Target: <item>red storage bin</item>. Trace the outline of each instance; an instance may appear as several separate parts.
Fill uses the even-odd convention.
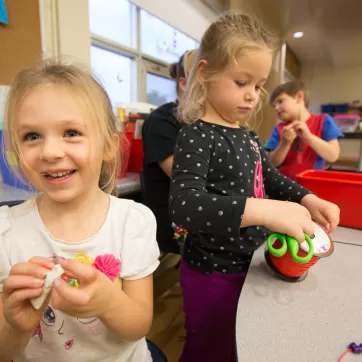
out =
[[[326,200],[334,203],[338,205],[341,211],[340,225],[343,226],[362,229],[362,216],[361,212],[362,206],[362,173],[341,172],[333,171],[326,171],[310,170],[302,173],[297,176],[297,181],[303,186],[313,192],[319,197]]]
[[[131,132],[120,133],[120,167],[119,171],[118,178],[121,178],[126,177],[129,170],[129,164],[131,149],[131,144],[133,137],[133,133]]]
[[[129,169],[128,167],[129,172],[137,173],[141,173],[140,172],[143,166],[143,158],[144,156],[142,139],[132,139],[131,144],[131,148],[129,164]]]

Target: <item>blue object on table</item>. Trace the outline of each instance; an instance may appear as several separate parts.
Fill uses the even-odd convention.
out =
[[[343,103],[345,104],[335,104],[334,107],[334,112],[339,113],[347,113],[349,109],[349,104],[347,103]]]
[[[1,183],[1,178],[3,183],[8,185],[14,187],[22,189],[29,191],[31,191],[31,187],[29,185],[25,184],[16,178],[11,171],[7,161],[5,156],[4,158],[2,154],[0,156],[0,181]],[[0,150],[2,150],[2,132],[0,129]]]
[[[168,361],[165,355],[155,344],[148,340],[147,339],[147,343],[149,351],[150,351],[153,362],[168,362]]]
[[[332,113],[334,110],[334,108],[332,104],[324,104],[326,105],[321,105],[321,113]]]
[[[6,9],[5,0],[0,0],[0,23],[8,24],[8,18]]]

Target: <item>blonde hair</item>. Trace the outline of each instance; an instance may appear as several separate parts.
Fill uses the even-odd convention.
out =
[[[121,149],[125,138],[120,136],[120,145],[116,144],[114,134],[118,134],[117,125],[118,121],[113,111],[109,97],[98,81],[91,75],[89,71],[80,66],[66,64],[60,61],[48,59],[33,67],[20,71],[12,82],[5,107],[5,113],[3,129],[4,130],[3,155],[9,153],[14,155],[18,165],[20,158],[19,138],[15,127],[17,112],[20,105],[27,95],[34,90],[48,86],[53,86],[63,88],[69,92],[87,114],[87,120],[92,122],[91,127],[104,139],[105,151],[111,151],[116,154],[110,161],[103,162],[99,179],[99,187],[107,193],[114,193],[115,187],[115,183],[120,165],[119,149]],[[13,162],[8,162],[11,166],[11,170],[18,179],[26,183],[29,183],[20,172],[18,168],[13,166]]]
[[[190,123],[194,122],[200,118],[204,112],[204,105],[207,98],[207,88],[205,84],[213,80],[225,71],[233,64],[237,64],[236,58],[248,51],[254,50],[267,49],[274,52],[275,44],[275,37],[254,18],[242,13],[226,13],[211,24],[204,34],[201,43],[200,47],[194,58],[193,65],[188,80],[184,102],[180,102],[179,112],[178,116],[183,122]],[[203,77],[200,76],[197,71],[197,64],[204,59],[207,63]]]
[[[193,63],[195,59],[195,56],[197,52],[197,49],[193,49],[195,50],[187,51],[189,52],[185,53],[183,61],[184,67],[185,77],[187,80],[190,74]]]

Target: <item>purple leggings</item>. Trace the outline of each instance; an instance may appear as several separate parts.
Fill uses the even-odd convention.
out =
[[[215,272],[210,275],[202,274],[190,267],[186,262],[182,260],[181,265],[181,284],[184,300],[186,340],[180,362],[236,362],[235,343],[235,327],[238,302],[241,290],[247,273],[233,274],[224,274]]]

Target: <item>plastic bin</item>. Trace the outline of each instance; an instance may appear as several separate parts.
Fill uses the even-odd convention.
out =
[[[321,105],[321,113],[332,113],[334,110],[334,108],[332,104],[324,104],[326,105]]]
[[[126,177],[129,170],[129,162],[131,150],[131,142],[133,138],[133,136],[132,132],[127,132],[123,133],[120,133],[121,140],[120,141],[120,169],[118,175],[118,179],[125,177]]]
[[[343,104],[335,104],[334,107],[334,112],[339,113],[347,113],[349,109],[349,104],[347,103]]]
[[[351,133],[355,132],[358,126],[361,119],[361,118],[359,114],[339,114],[334,117],[338,126],[342,132]]]
[[[143,159],[144,155],[142,139],[133,139],[131,143],[131,148],[129,164],[129,172],[135,173],[139,173],[142,169],[143,165]]]
[[[340,225],[343,226],[362,229],[362,215],[361,211],[362,207],[362,173],[327,171],[310,170],[302,173],[297,176],[297,182],[314,193],[321,198],[334,203],[338,205],[341,211]]]

